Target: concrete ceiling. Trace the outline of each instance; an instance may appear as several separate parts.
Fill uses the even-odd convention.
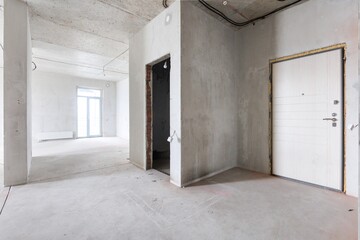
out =
[[[31,32],[33,43],[33,53],[34,61],[38,67],[38,71],[56,72],[89,78],[118,81],[128,78],[128,51],[129,38],[163,10],[162,0],[34,0],[27,0],[29,8]],[[292,3],[297,0],[286,0],[281,2],[276,0],[227,0],[228,4],[224,7],[223,0],[207,0],[208,3],[222,11],[233,20],[241,22],[260,16],[286,4]],[[176,0],[168,0],[169,6]]]
[[[288,5],[297,1],[298,0],[285,0],[281,1],[275,0],[228,0],[226,5],[223,4],[224,0],[206,0],[207,3],[216,8],[222,12],[228,17],[233,20],[237,22],[242,22],[262,16],[278,8]]]
[[[163,10],[162,0],[88,0],[84,1],[76,0],[28,0],[30,19],[31,33],[33,41],[33,53],[34,61],[38,66],[38,70],[52,72],[60,72],[83,77],[87,77],[106,80],[121,80],[128,77],[128,48],[129,38],[138,31]],[[168,0],[169,5],[176,0]],[[105,74],[102,72],[105,65]]]

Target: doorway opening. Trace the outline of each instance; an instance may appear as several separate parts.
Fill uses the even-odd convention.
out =
[[[338,191],[346,192],[344,137],[345,133],[344,124],[346,115],[344,106],[345,58],[345,43],[333,46],[270,61],[271,76],[270,109],[270,149],[271,173],[274,175]]]
[[[101,90],[95,89],[86,88],[82,88],[78,87],[77,90],[77,138],[102,137],[102,128],[101,126],[102,122],[101,118],[102,114],[101,95]]]
[[[147,169],[155,169],[168,175],[170,175],[170,143],[168,139],[170,135],[170,66],[170,58],[165,59],[151,66],[147,66],[147,79],[146,83],[147,89],[147,163]]]

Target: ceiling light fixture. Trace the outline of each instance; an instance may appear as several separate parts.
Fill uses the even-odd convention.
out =
[[[223,1],[223,5],[225,6],[229,3],[226,1],[227,0]]]

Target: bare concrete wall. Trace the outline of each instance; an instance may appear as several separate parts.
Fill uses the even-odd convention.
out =
[[[125,79],[127,80],[122,80],[118,82],[116,82],[116,97],[117,101],[116,108],[116,113],[117,117],[116,118],[116,122],[117,136],[121,138],[129,140],[129,79]]]
[[[32,71],[33,67],[32,62],[32,43],[30,29],[29,17],[28,16],[27,23],[27,94],[26,92],[27,109],[27,160],[28,176],[30,173],[32,157],[32,120],[31,116],[32,110],[32,78]]]
[[[360,90],[360,0],[358,0],[358,81],[357,86],[359,92]],[[358,229],[360,229],[359,226],[360,228],[360,198],[358,198],[359,203],[358,212]],[[359,175],[358,192],[359,194],[360,190],[360,174],[357,175]],[[360,160],[360,139],[359,141],[359,162]],[[360,137],[360,127],[358,127],[358,133]],[[358,239],[360,239],[360,230],[358,233]],[[360,163],[359,165],[358,172],[359,174],[360,172]],[[359,122],[360,120],[360,108],[359,110]],[[359,98],[359,109],[360,107],[360,96]]]
[[[4,84],[3,74],[3,69],[0,69],[0,91],[1,95],[0,100],[0,168],[3,168],[4,160],[3,151],[4,153],[4,127],[3,129],[4,121],[4,104],[3,106],[4,90],[3,88]],[[2,180],[0,180],[0,181],[4,181]]]
[[[32,87],[32,104],[33,112],[32,116],[33,126],[33,142],[38,139],[38,134],[44,132],[73,131],[76,137],[77,127],[77,87],[83,87],[94,88],[103,90],[103,98],[102,102],[103,112],[103,120],[102,125],[104,137],[111,137],[116,136],[116,82],[110,82],[98,80],[80,78],[72,76],[53,73],[47,73],[36,70],[33,72]]]
[[[186,184],[205,176],[234,167],[237,163],[237,142],[239,138],[237,131],[237,95],[236,82],[239,78],[239,63],[238,58],[239,46],[235,40],[235,32],[190,2],[182,2],[182,34],[181,43],[182,59],[181,63],[182,69],[181,75],[182,113],[182,185]]]
[[[146,91],[145,83],[146,75],[145,66],[152,63],[169,54],[171,58],[172,66],[170,74],[170,128],[171,132],[176,131],[177,136],[171,144],[170,179],[175,184],[180,186],[181,152],[181,139],[180,84],[181,69],[180,60],[180,1],[178,0],[154,19],[139,32],[130,39],[130,74],[129,78],[130,98],[130,159],[132,163],[144,169],[146,165],[146,102]]]
[[[341,43],[347,43],[346,80],[346,105],[347,113],[345,126],[359,122],[359,99],[358,76],[358,11],[357,0],[330,1],[326,0],[311,0],[300,5],[284,11],[258,23],[254,26],[248,26],[238,32],[238,43],[241,48],[239,55],[241,55],[240,72],[238,87],[239,96],[238,101],[239,122],[238,127],[238,135],[242,140],[238,142],[239,156],[238,165],[244,168],[265,173],[270,173],[269,163],[268,130],[268,98],[269,60],[275,58],[289,55]],[[359,149],[359,135],[357,131],[346,130],[346,165],[347,193],[354,196],[358,196],[358,171]]]
[[[4,159],[3,155],[4,147],[4,134],[3,136],[4,130],[3,126],[4,124],[4,96],[4,87],[3,89],[4,83],[4,70],[3,72],[4,63],[3,65],[4,59],[4,54],[3,56],[4,51],[0,48],[0,168],[3,168]],[[4,12],[0,10],[0,42],[3,46],[4,38]],[[3,0],[0,0],[0,4],[3,5]],[[0,182],[3,182],[3,179],[0,179]],[[1,169],[0,169],[1,172],[3,170]]]
[[[19,0],[13,0],[9,1],[5,1],[4,24],[4,89],[4,182],[6,186],[11,185],[23,184],[27,182],[28,171],[30,167],[31,144],[29,134],[31,127],[28,123],[31,116],[29,98],[30,79],[31,59],[30,51],[31,45],[30,31],[28,21],[28,11],[26,3]]]

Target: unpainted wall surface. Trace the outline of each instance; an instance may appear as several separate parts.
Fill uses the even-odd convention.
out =
[[[36,70],[33,72],[32,89],[32,103],[33,112],[32,116],[33,126],[33,140],[37,141],[39,133],[46,132],[50,132],[73,131],[76,137],[77,127],[77,87],[85,87],[98,89],[102,90],[103,97],[102,101],[103,119],[102,124],[104,137],[111,137],[116,136],[116,83],[98,80],[86,79],[53,73],[47,73]]]
[[[359,93],[360,91],[360,0],[358,0],[358,77],[359,75],[358,80],[357,87]],[[360,206],[360,198],[357,200],[359,201],[358,214],[358,229],[360,229],[360,216],[359,212]],[[358,194],[360,191],[360,163],[359,165],[358,172],[359,177],[358,190]],[[359,122],[360,120],[360,96],[359,97]],[[360,160],[360,139],[359,141],[359,162]],[[360,127],[358,127],[358,133],[360,137]],[[360,231],[357,233],[359,234],[358,238],[360,239]],[[360,93],[358,94],[360,95]]]
[[[341,43],[347,43],[346,78],[346,85],[345,89],[346,95],[345,103],[347,112],[345,126],[359,122],[359,102],[358,67],[358,0],[331,1],[327,0],[312,0],[277,14],[263,21],[259,21],[255,26],[249,26],[237,32],[238,44],[242,49],[237,53],[241,56],[239,65],[240,71],[238,86],[238,135],[242,140],[238,142],[239,158],[238,165],[244,168],[265,173],[270,173],[269,158],[269,109],[268,105],[269,93],[269,60],[306,51]],[[346,130],[346,167],[347,193],[354,196],[358,196],[358,181],[359,137],[358,131]]]
[[[3,157],[4,151],[4,130],[3,126],[4,122],[4,116],[3,111],[4,107],[3,102],[4,97],[3,93],[4,93],[3,85],[4,81],[3,76],[3,69],[1,69],[0,72],[0,111],[0,168],[3,168],[4,160],[4,155]]]
[[[118,82],[116,82],[116,97],[117,101],[116,108],[116,121],[117,137],[123,138],[124,139],[129,140],[129,79],[125,79],[127,80],[122,80]]]
[[[28,171],[31,163],[31,141],[29,141],[31,128],[30,122],[31,114],[30,98],[31,64],[31,40],[28,19],[28,11],[26,3],[19,0],[12,0],[10,1],[5,1],[4,14],[4,47],[5,51],[4,58],[4,149],[4,182],[5,186],[22,184],[27,182]]]
[[[172,64],[170,75],[170,132],[176,131],[176,136],[171,144],[171,162],[170,177],[172,182],[177,185],[180,185],[181,138],[181,132],[180,89],[180,76],[181,72],[180,57],[180,1],[178,0],[154,19],[139,32],[130,39],[130,80],[129,84],[130,90],[130,161],[141,168],[145,169],[146,165],[146,133],[145,129],[146,123],[146,89],[145,85],[146,73],[146,65],[154,63],[165,56],[170,55]]]
[[[182,2],[182,36],[181,40],[182,60],[181,104],[182,116],[182,186],[202,177],[237,166],[237,149],[239,137],[237,130],[237,95],[236,82],[240,80],[238,69],[239,65],[238,55],[240,46],[235,40],[235,32],[190,2]]]
[[[3,168],[4,158],[3,154],[4,148],[4,110],[4,87],[4,74],[3,69],[4,65],[3,62],[4,58],[3,51],[4,50],[0,49],[0,168]],[[0,42],[3,43],[4,37],[4,12],[0,10]],[[3,1],[0,1],[0,5],[1,3],[3,6]],[[0,179],[0,183],[1,181],[3,184],[3,179]]]

